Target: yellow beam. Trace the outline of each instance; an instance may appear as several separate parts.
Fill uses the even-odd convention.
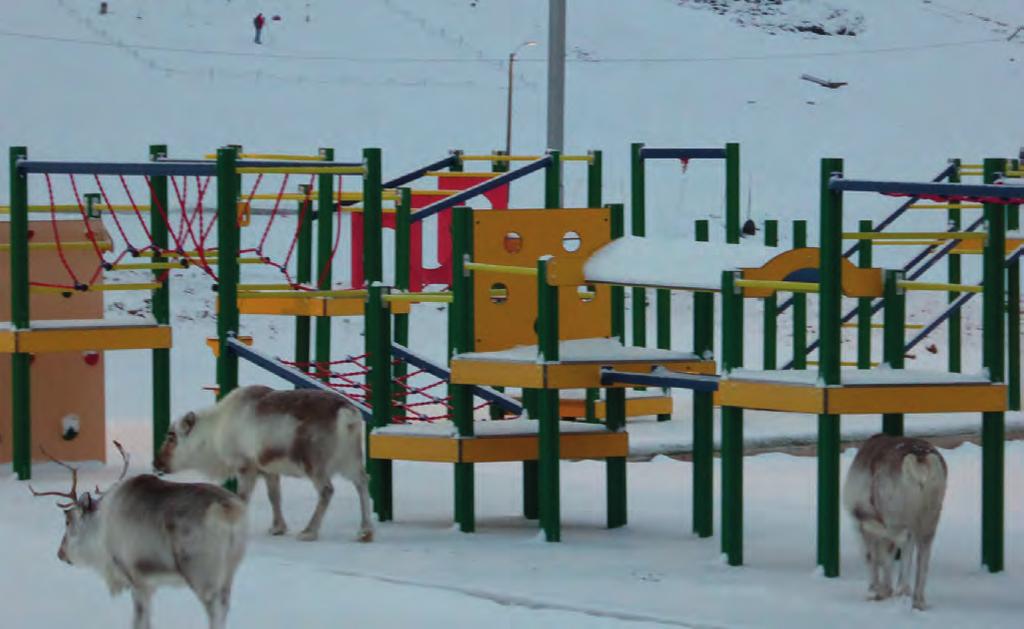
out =
[[[352,175],[362,175],[366,172],[363,166],[294,166],[272,167],[243,167],[236,168],[236,174],[329,174]]]
[[[981,293],[983,290],[982,286],[933,282],[921,282],[915,281],[899,280],[896,285],[904,290],[913,291],[941,291],[956,292]]]
[[[346,290],[317,290],[311,291],[289,290],[277,291],[279,290],[238,290],[238,297],[253,298],[293,298],[300,299],[318,297],[355,298],[361,298],[366,296],[367,291],[358,289],[348,289]]]
[[[95,247],[91,241],[66,241],[61,243],[61,248],[65,250],[72,251],[91,250]],[[58,248],[56,243],[52,242],[39,242],[35,243],[29,243],[29,251],[52,251]],[[112,241],[105,240],[96,242],[99,247],[100,251],[112,251]],[[0,252],[9,252],[10,244],[0,244]]]
[[[874,246],[938,246],[944,244],[949,241],[937,240],[881,240],[872,242]]]
[[[237,290],[242,291],[255,291],[272,290],[293,291],[298,290],[295,286],[285,283],[253,283],[247,284],[243,283],[237,285]]]
[[[910,209],[923,209],[932,210],[955,209],[982,209],[984,205],[976,203],[916,203],[909,206]]]
[[[119,283],[117,284],[97,284],[89,286],[86,291],[75,291],[62,287],[40,286],[30,286],[30,292],[35,293],[56,293],[58,294],[70,292],[106,292],[123,291],[146,290],[154,290],[161,287],[162,283]]]
[[[112,266],[111,270],[115,271],[130,270],[153,270],[182,269],[187,268],[178,262],[159,262],[157,263],[119,263]]]
[[[107,325],[101,319],[96,327],[85,327],[75,324],[64,328],[33,328],[14,331],[17,352],[29,353],[66,352],[94,350],[149,349],[163,349],[170,348],[172,344],[172,332],[169,325]]]
[[[909,324],[909,323],[904,326],[907,329],[921,329],[925,328],[923,324]],[[840,325],[843,328],[849,328],[853,329],[858,328],[858,324],[854,323],[844,323]],[[885,328],[884,324],[878,323],[873,323],[869,326],[873,329],[883,329]]]
[[[474,271],[528,276],[537,277],[537,268],[494,264],[472,262],[468,262],[463,265],[465,269]]]
[[[739,279],[735,281],[735,286],[743,288],[760,288],[788,292],[795,292],[818,293],[820,284],[812,282],[779,281],[775,280],[765,280]]]
[[[438,303],[451,303],[453,300],[453,295],[450,293],[440,293],[436,294],[422,293],[401,293],[382,296],[382,299],[387,302],[402,302],[425,303],[429,302]]]
[[[842,238],[849,240],[897,240],[920,239],[943,240],[982,240],[986,239],[986,234],[981,232],[843,232]]]

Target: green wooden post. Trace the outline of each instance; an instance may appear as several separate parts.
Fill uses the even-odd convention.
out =
[[[153,453],[155,454],[163,444],[170,423],[171,405],[171,370],[169,349],[154,349],[151,356],[153,396]],[[167,262],[168,258],[163,255],[168,248],[168,226],[158,208],[162,208],[166,212],[168,208],[168,182],[166,176],[151,176],[150,229],[152,242],[158,251],[153,258],[153,262]],[[170,277],[169,273],[163,283],[152,291],[151,303],[154,320],[161,325],[170,325]],[[150,145],[149,150],[151,161],[167,156],[167,145]],[[154,270],[154,281],[158,280],[164,271]]]
[[[871,369],[872,315],[871,309],[872,303],[872,298],[858,298],[857,305],[857,363],[858,369]],[[863,268],[870,268],[872,264],[872,240],[861,240],[858,245],[858,267]],[[873,224],[871,220],[860,220],[859,225],[859,232],[869,232],[873,230]]]
[[[631,236],[645,237],[645,163],[640,153],[644,143],[632,143],[631,148],[631,221],[630,230]],[[631,291],[632,345],[640,347],[646,346],[646,290],[642,287],[633,287]]]
[[[883,361],[892,369],[903,369],[905,361],[904,355],[905,335],[905,309],[906,297],[904,291],[898,287],[898,283],[903,277],[903,273],[899,271],[887,270],[885,274],[884,295],[884,338]],[[899,436],[904,435],[904,413],[887,413],[883,416],[883,432],[890,435]]]
[[[819,275],[820,279],[819,314],[820,341],[818,379],[827,386],[840,384],[841,338],[841,290],[842,232],[843,218],[842,193],[830,190],[829,182],[833,174],[843,174],[843,160],[832,158],[821,161],[820,186],[821,205],[820,220],[821,225]],[[827,578],[839,576],[839,508],[840,496],[839,473],[840,438],[840,416],[836,414],[818,414],[818,562]]]
[[[395,288],[402,293],[408,291],[410,286],[411,205],[411,188],[401,188],[399,202],[396,209],[395,248]],[[409,314],[393,314],[393,321],[394,330],[393,335],[395,343],[409,347]],[[397,380],[405,377],[408,373],[408,363],[400,361],[393,366],[393,377]],[[394,396],[396,403],[401,406],[405,403],[406,397],[401,387],[395,387]]]
[[[1021,327],[1020,304],[1021,291],[1020,280],[1020,257],[1013,260],[1007,267],[1006,277],[1007,285],[1006,301],[1007,305],[1007,359],[1008,405],[1009,410],[1021,410],[1021,360],[1020,349]],[[1018,231],[1020,227],[1020,206],[1015,204],[1006,206],[1006,230]],[[1014,172],[1018,172],[1020,167],[1020,160],[1015,159],[1010,161],[1010,167]]]
[[[334,235],[333,225],[335,210],[333,175],[322,174],[318,176],[317,231],[317,287],[322,290],[331,290],[333,281],[333,262],[332,255]],[[331,352],[331,317],[317,317],[315,327],[315,356],[316,370],[324,381],[329,380],[329,368]],[[320,148],[320,154],[323,160],[334,160],[334,148]],[[367,282],[371,277],[367,275]],[[364,251],[364,264],[366,256]],[[367,274],[371,271],[366,269]]]
[[[713,493],[714,463],[713,440],[714,425],[712,393],[694,391],[692,399],[693,425],[692,429],[693,449],[692,529],[700,537],[710,537],[713,533],[714,498]],[[714,356],[714,294],[710,292],[694,292],[693,339],[693,352],[706,360]],[[698,220],[696,227],[696,241],[707,242],[709,235],[708,220]]]
[[[743,564],[743,412],[741,408],[722,406],[721,411],[721,507],[722,511],[721,522],[722,527],[721,546],[729,565],[736,566]],[[743,296],[741,290],[734,285],[738,273],[726,270],[722,275],[722,372],[726,374],[735,369],[743,366]]]
[[[560,499],[559,494],[560,482],[559,475],[560,453],[558,398],[558,389],[543,388],[539,390],[539,444],[538,471],[540,506],[540,525],[548,542],[560,542]],[[559,361],[558,314],[558,287],[547,284],[549,256],[544,256],[537,262],[538,312],[538,338],[540,359],[545,362],[555,362]]]
[[[962,368],[961,352],[962,332],[962,315],[959,309],[951,314],[947,324],[948,360],[948,368],[950,372],[960,373]],[[961,256],[956,254],[949,254],[947,260],[948,283],[957,284],[962,283],[961,266]],[[951,230],[958,231],[962,228],[961,217],[961,210],[959,204],[950,204],[955,206],[948,209],[948,225]],[[951,183],[960,183],[960,170],[961,160],[954,158],[951,162],[955,167],[947,180]],[[956,292],[949,292],[946,299],[951,303],[959,297],[960,293]]]
[[[626,339],[625,324],[625,288],[621,286],[611,286],[611,331],[612,337],[618,338],[621,343],[625,344]],[[613,203],[608,205],[611,213],[611,239],[617,239],[623,237],[625,233],[624,228],[624,206],[620,203]]]
[[[727,143],[725,147],[726,153],[726,242],[730,244],[738,244],[740,240],[740,210],[741,204],[740,193],[740,145],[736,143]]]
[[[562,182],[562,166],[561,151],[555,150],[550,150],[547,154],[551,156],[551,162],[545,169],[545,208],[557,208],[561,207],[561,198],[560,194]]]
[[[219,390],[218,399],[222,398],[238,387],[238,357],[234,352],[226,351],[228,337],[237,335],[239,326],[239,314],[237,302],[237,294],[239,279],[239,229],[237,218],[238,179],[235,171],[237,156],[237,149],[229,147],[217,149],[218,254],[218,289],[219,307],[217,321],[219,342],[222,349],[217,359],[217,369]]]
[[[473,275],[462,265],[473,253],[473,225],[472,210],[467,207],[457,207],[452,210],[453,260],[452,282],[453,302],[448,312],[453,319],[451,344],[454,354],[474,351],[473,300]],[[474,478],[473,463],[455,463],[454,468],[455,500],[455,519],[463,533],[475,531]],[[472,437],[474,433],[472,388],[467,385],[449,384],[449,391],[452,401],[453,422],[460,437]]]
[[[793,344],[793,369],[803,370],[807,368],[807,295],[803,293],[795,293],[792,297],[793,303],[792,308]],[[802,248],[807,246],[807,220],[795,220],[793,224],[793,248]]]
[[[608,457],[606,463],[607,528],[614,528],[625,526],[627,522],[627,487],[626,476],[627,470],[625,457]],[[606,388],[606,425],[608,430],[618,432],[625,429],[626,419],[626,404],[625,389],[621,387]]]
[[[984,245],[983,266],[983,366],[988,372],[991,382],[1004,382],[1004,300],[1005,206],[987,203],[984,207],[984,217],[989,233]],[[1003,412],[984,412],[982,419],[982,562],[991,573],[1003,571],[1004,551],[1004,530],[1005,418]],[[984,183],[992,183],[1003,166],[1003,160],[984,159]]]
[[[507,172],[510,170],[510,161],[493,161],[491,164],[491,170],[496,173]],[[496,404],[489,405],[489,414],[492,419],[503,419],[506,413]],[[494,150],[491,154],[498,155],[507,155],[507,151],[503,150]],[[533,461],[529,462],[523,462],[524,466],[529,465],[535,466],[536,462]],[[492,387],[497,390],[504,391],[505,387]]]
[[[389,291],[378,282],[368,284],[365,311],[365,350],[369,372],[366,377],[369,388],[369,405],[372,410],[372,425],[375,429],[391,424],[392,397],[391,384],[391,346],[390,311],[382,296]],[[393,512],[391,461],[370,458],[367,442],[367,465],[370,475],[370,489],[375,511],[380,521],[391,521]]]
[[[763,300],[763,369],[768,370],[777,369],[777,296],[774,292]],[[778,247],[778,220],[766,220],[764,226],[765,245],[769,247]]]
[[[18,169],[18,162],[27,158],[27,147],[17,146],[10,148],[9,156],[10,162],[10,276],[11,320],[14,330],[30,328],[29,281],[29,245],[27,175]],[[30,353],[14,352],[11,358],[12,467],[19,480],[30,480],[32,475],[31,438],[31,390]]]
[[[602,152],[598,150],[592,150],[588,152],[589,159],[587,171],[587,207],[592,208],[602,207],[602,189],[603,175]],[[590,388],[585,391],[585,420],[589,422],[597,422],[596,405],[600,398],[600,389]],[[612,233],[611,238],[617,237]],[[606,418],[608,417],[606,407]]]
[[[313,214],[312,200],[308,198],[311,191],[309,184],[299,184],[298,191],[308,197],[297,204],[298,218],[301,222],[297,245],[296,282],[303,285],[308,285],[312,280]],[[311,318],[307,316],[298,316],[294,319],[296,324],[295,343],[295,361],[303,371],[309,371],[311,331]]]

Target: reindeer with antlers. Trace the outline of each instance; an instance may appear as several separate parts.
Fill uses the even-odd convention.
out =
[[[107,491],[77,495],[78,470],[44,452],[50,459],[72,472],[72,486],[69,492],[31,492],[37,496],[58,496],[70,501],[59,505],[65,512],[65,532],[57,557],[70,565],[82,565],[96,570],[105,580],[113,596],[130,588],[134,605],[133,629],[148,629],[151,625],[150,599],[157,586],[164,584],[187,585],[205,606],[211,629],[224,629],[234,574],[244,555],[246,538],[246,507],[242,500],[230,492],[211,484],[166,482],[152,475],[140,475],[125,479],[130,459],[120,444],[115,443],[125,463],[119,478]]]

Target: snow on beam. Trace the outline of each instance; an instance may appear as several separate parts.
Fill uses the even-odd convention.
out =
[[[833,177],[829,183],[829,189],[836,191],[863,192],[874,192],[898,196],[912,196],[924,198],[936,197],[965,199],[969,198],[992,199],[1005,203],[1024,199],[1024,186],[1016,185],[932,183],[846,179],[841,177]]]

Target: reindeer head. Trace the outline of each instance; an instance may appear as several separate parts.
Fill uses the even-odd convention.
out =
[[[57,504],[64,511],[65,523],[65,531],[57,555],[60,560],[71,565],[86,563],[93,555],[92,550],[99,541],[98,531],[100,503],[103,493],[97,487],[94,495],[87,492],[79,496],[77,492],[77,469],[57,459],[41,448],[44,455],[52,461],[69,470],[72,476],[72,484],[70,490],[66,492],[53,491],[49,492],[38,492],[29,486],[30,490],[34,496],[57,496],[69,500]],[[116,441],[114,443],[123,459],[123,467],[120,476],[116,482],[120,482],[126,475],[129,464],[129,457],[121,444]]]
[[[166,435],[164,442],[153,461],[153,468],[159,473],[173,473],[188,468],[199,440],[193,438],[200,417],[194,412],[188,412],[171,426]]]

